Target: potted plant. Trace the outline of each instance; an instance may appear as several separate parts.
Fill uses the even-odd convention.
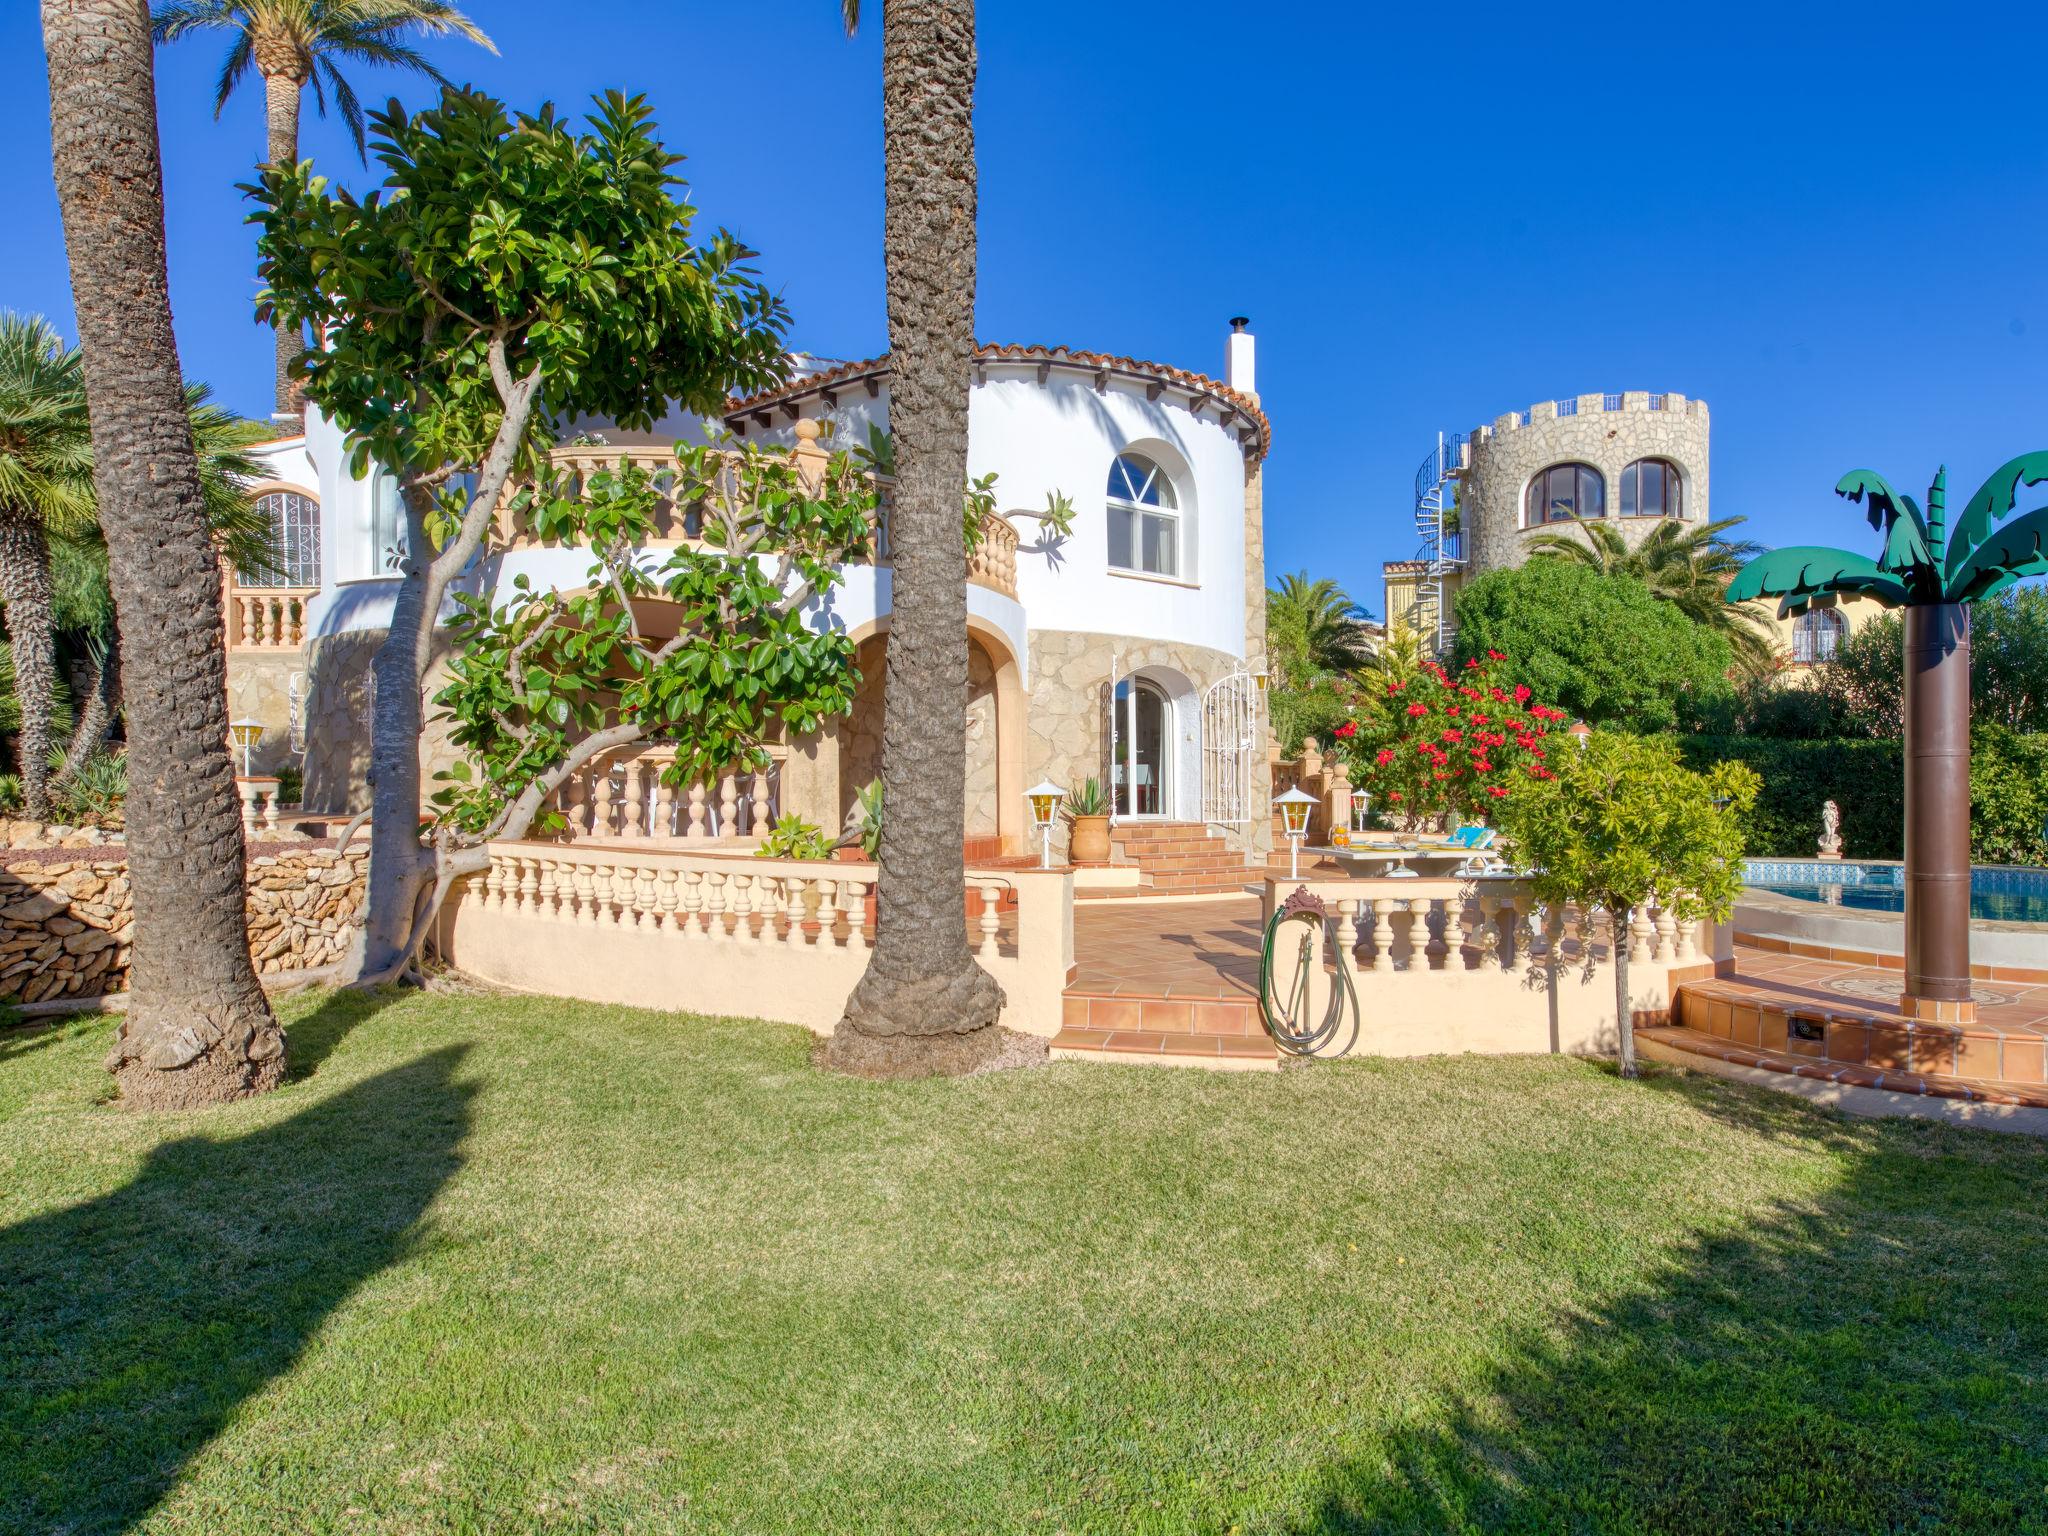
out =
[[[1100,864],[1109,862],[1110,850],[1107,804],[1099,778],[1090,777],[1068,794],[1065,810],[1071,826],[1069,852],[1070,862],[1077,864]]]

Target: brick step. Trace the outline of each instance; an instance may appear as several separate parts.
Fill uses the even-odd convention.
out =
[[[1142,1031],[1110,1031],[1081,1027],[1064,1028],[1048,1042],[1054,1058],[1130,1064],[1141,1063],[1245,1071],[1277,1071],[1279,1063],[1278,1052],[1266,1038],[1185,1033],[1160,1034]]]
[[[1890,1092],[2032,1108],[2048,1107],[2048,1085],[2032,1082],[1966,1077],[1893,1066],[1851,1063],[1764,1048],[1682,1026],[1638,1028],[1638,1037],[1681,1053],[1812,1080]]]
[[[1247,878],[1224,878],[1200,875],[1167,876],[1155,881],[1150,893],[1160,895],[1200,895],[1236,893],[1245,891],[1253,882]]]
[[[1113,845],[1135,858],[1175,853],[1201,851],[1224,851],[1228,845],[1220,838],[1189,838],[1181,839],[1138,840],[1119,842]]]
[[[1212,838],[1205,825],[1198,823],[1135,823],[1125,822],[1112,827],[1109,832],[1113,840],[1133,842]]]
[[[1139,868],[1147,872],[1168,871],[1210,870],[1217,871],[1247,867],[1241,857],[1226,851],[1216,852],[1195,852],[1146,858],[1139,863]]]

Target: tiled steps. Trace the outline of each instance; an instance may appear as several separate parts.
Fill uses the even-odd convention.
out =
[[[1243,890],[1257,875],[1222,840],[1198,824],[1160,823],[1123,823],[1111,829],[1112,844],[1125,861],[1136,864],[1141,872],[1141,888],[1148,894],[1221,894]]]
[[[1748,1065],[1873,1088],[2048,1105],[2048,1037],[2036,1029],[2004,1028],[1990,1024],[1962,1025],[1908,1020],[1895,1013],[1829,1002],[1795,1002],[1747,992],[1723,983],[1700,981],[1679,986],[1670,1027],[1655,1034],[1675,1048],[1713,1056]]]
[[[1250,1001],[1197,999],[1142,995],[1119,991],[1111,996],[1068,992],[1064,1000],[1063,1027],[1050,1043],[1055,1056],[1097,1060],[1145,1061],[1244,1070],[1277,1069],[1278,1055]]]

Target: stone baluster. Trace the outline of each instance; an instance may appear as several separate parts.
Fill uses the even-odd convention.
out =
[[[532,915],[539,913],[539,859],[521,857],[520,862],[520,876],[517,894],[517,910]]]
[[[637,757],[626,760],[622,765],[623,795],[621,836],[636,841],[642,834],[642,822],[645,800],[644,763]]]
[[[615,795],[610,761],[594,762],[593,809],[591,832],[593,838],[602,840],[611,838],[614,832],[613,813]]]
[[[981,905],[979,920],[980,942],[978,956],[985,960],[993,960],[999,957],[1000,905],[1004,889],[1003,884],[992,882],[981,882],[979,886]]]
[[[1697,963],[1700,957],[1698,942],[1699,919],[1677,920],[1676,927],[1676,937],[1677,947],[1674,960],[1678,965]]]
[[[1374,952],[1371,968],[1376,973],[1392,972],[1394,968],[1394,932],[1392,922],[1394,902],[1393,898],[1373,898],[1368,903],[1372,924],[1372,937]]]
[[[659,884],[658,901],[659,910],[658,925],[666,931],[674,932],[677,926],[678,890],[679,872],[671,868],[663,868],[658,875]]]
[[[540,917],[551,918],[557,915],[559,898],[558,867],[556,861],[549,859],[539,859],[538,864],[535,911]]]
[[[1526,969],[1529,943],[1526,919],[1529,909],[1529,898],[1517,889],[1501,898],[1502,919],[1500,938],[1502,971],[1509,974],[1520,974]]]
[[[595,925],[596,919],[593,879],[590,866],[571,865],[566,871],[570,901],[570,919],[580,925]]]
[[[837,926],[839,915],[839,897],[842,887],[839,881],[821,880],[815,883],[819,893],[819,901],[817,919],[819,927],[818,944],[825,948],[835,947],[838,942]]]
[[[750,921],[752,909],[751,898],[754,879],[751,875],[735,873],[727,876],[727,885],[731,895],[731,909],[735,918],[734,937],[741,942],[751,942],[755,936]]]
[[[1430,898],[1417,919],[1422,925],[1425,935],[1422,951],[1426,964],[1425,968],[1434,971],[1452,968],[1454,938],[1460,935],[1459,916],[1450,899]]]
[[[1479,948],[1479,969],[1495,971],[1503,968],[1501,948],[1500,918],[1501,898],[1493,894],[1485,894],[1478,898],[1478,918],[1473,937]]]
[[[1677,952],[1677,924],[1666,899],[1660,892],[1654,916],[1655,931],[1654,936],[1653,957],[1670,964]]]
[[[867,950],[868,943],[865,931],[865,898],[867,886],[864,881],[850,880],[843,883],[844,901],[848,927],[846,946],[849,950],[859,952]]]
[[[722,940],[728,935],[724,917],[729,909],[730,893],[726,876],[721,872],[712,872],[703,875],[704,895],[704,932],[708,938]]]
[[[737,776],[730,772],[720,775],[717,835],[722,839],[729,839],[737,835]]]
[[[706,786],[699,780],[688,785],[685,838],[691,840],[701,840],[709,835],[707,825],[708,814]]]
[[[789,947],[803,948],[807,941],[804,933],[806,893],[812,883],[803,878],[791,878],[784,881],[784,912],[786,927],[784,942]]]
[[[1427,941],[1426,913],[1418,911],[1412,902],[1402,906],[1389,899],[1388,906],[1396,908],[1387,919],[1393,932],[1398,935],[1395,943],[1399,970],[1427,969],[1428,963],[1426,951]],[[1416,940],[1417,922],[1423,923],[1423,940],[1419,946]],[[1389,969],[1397,968],[1391,963]]]
[[[1647,964],[1650,957],[1653,931],[1649,917],[1646,903],[1638,903],[1633,909],[1631,919],[1627,926],[1626,941],[1628,945],[1627,957],[1630,965]],[[1617,942],[1621,939],[1622,935],[1617,935]]]
[[[1358,898],[1341,898],[1336,902],[1337,914],[1334,939],[1336,963],[1342,973],[1356,979],[1360,969],[1357,954],[1360,937],[1359,913],[1361,904]]]
[[[620,880],[621,871],[609,864],[596,866],[593,870],[593,886],[598,908],[598,923],[606,929],[616,926],[621,922],[625,905],[630,896],[630,881]]]
[[[657,839],[673,839],[675,835],[674,817],[675,813],[675,789],[666,770],[667,764],[658,762],[655,766],[654,808],[650,834]]]
[[[1458,934],[1457,949],[1447,957],[1447,968],[1455,970],[1464,968],[1462,949],[1468,946],[1477,948],[1479,944],[1479,927],[1483,917],[1477,901],[1457,898],[1454,913],[1451,902],[1447,902],[1445,928],[1447,944],[1450,940],[1454,919]],[[1485,963],[1483,954],[1480,959],[1481,966]]]
[[[749,836],[764,837],[772,830],[771,809],[771,770],[764,766],[752,775],[751,802],[748,830]]]

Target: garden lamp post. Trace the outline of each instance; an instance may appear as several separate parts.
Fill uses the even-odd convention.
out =
[[[1350,815],[1351,829],[1355,832],[1362,832],[1366,830],[1366,823],[1370,813],[1370,791],[1363,788],[1355,788],[1350,793]]]
[[[263,721],[249,717],[244,717],[230,722],[230,733],[233,744],[242,750],[242,777],[250,777],[252,772],[250,755],[253,748],[260,740],[265,728]]]
[[[1307,832],[1310,813],[1317,801],[1297,786],[1276,797],[1273,804],[1281,811],[1285,836],[1289,840],[1291,852],[1290,878],[1299,879],[1299,852]]]
[[[1046,779],[1026,792],[1034,825],[1041,835],[1042,849],[1042,868],[1051,869],[1050,846],[1050,834],[1060,804],[1066,795],[1064,789]]]
[[[1583,720],[1575,720],[1567,732],[1576,747],[1584,749],[1592,733],[1590,729]]]

